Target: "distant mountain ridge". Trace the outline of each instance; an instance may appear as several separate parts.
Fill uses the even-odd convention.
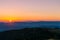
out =
[[[43,27],[50,28],[60,28],[60,21],[40,21],[32,22],[34,21],[30,22],[32,21],[28,22],[19,22],[9,23],[5,23],[1,22],[0,25],[0,31],[10,30],[17,29],[30,28],[38,27],[42,27],[45,28]]]

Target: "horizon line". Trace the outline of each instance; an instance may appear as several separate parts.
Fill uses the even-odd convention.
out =
[[[0,23],[10,23],[21,22],[60,22],[60,21],[19,21],[9,22],[5,22],[1,21],[3,22],[0,21]]]

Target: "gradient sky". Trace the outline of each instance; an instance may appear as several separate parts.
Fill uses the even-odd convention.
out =
[[[60,21],[60,0],[0,0],[0,21],[10,21],[8,20],[12,21],[10,20],[17,21],[28,21],[26,20],[31,21],[49,21],[53,20],[56,21],[54,20]]]

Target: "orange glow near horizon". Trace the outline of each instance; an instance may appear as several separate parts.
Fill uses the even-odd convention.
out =
[[[11,17],[4,17],[0,19],[0,21],[5,22],[13,22],[19,19]]]
[[[8,17],[0,18],[0,22],[11,22],[22,21],[47,21],[45,20],[49,21],[53,21],[58,20],[59,21],[60,20],[59,17],[51,17],[53,16],[49,17],[50,16],[46,17],[21,17],[23,18],[19,17]]]

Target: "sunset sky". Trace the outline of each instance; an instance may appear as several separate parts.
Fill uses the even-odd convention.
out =
[[[0,21],[12,21],[10,20],[17,21],[60,21],[60,0],[0,0]]]

